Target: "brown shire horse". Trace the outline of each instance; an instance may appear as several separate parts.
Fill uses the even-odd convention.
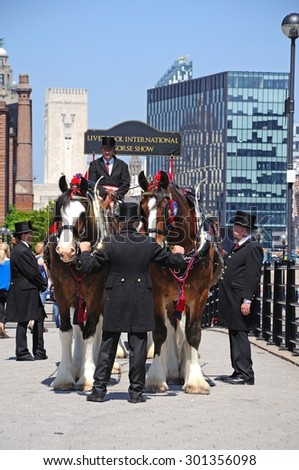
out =
[[[64,176],[59,179],[59,186],[62,193],[55,203],[54,216],[49,230],[45,253],[45,259],[53,285],[61,319],[60,334],[62,349],[61,360],[58,368],[57,375],[52,384],[55,389],[79,389],[88,390],[92,387],[95,362],[101,336],[101,319],[100,315],[103,311],[105,270],[99,273],[86,275],[82,271],[79,256],[79,242],[85,240],[90,241],[95,249],[101,242],[102,238],[107,234],[118,230],[118,224],[108,213],[101,208],[94,192],[88,189],[87,180],[80,175],[75,175],[69,187]],[[115,365],[119,373],[119,366]]]
[[[222,269],[221,245],[215,221],[213,217],[206,217],[199,205],[196,198],[191,201],[187,193],[180,189],[177,185],[170,182],[166,172],[160,171],[150,183],[142,171],[139,175],[139,184],[143,190],[140,203],[141,214],[144,218],[144,231],[150,236],[155,237],[158,243],[165,245],[171,249],[171,245],[179,244],[184,247],[188,263],[187,269],[182,272],[177,272],[152,264],[151,271],[155,317],[155,329],[153,333],[154,349],[154,357],[147,374],[146,385],[148,390],[160,392],[168,390],[168,382],[179,383],[184,382],[183,389],[186,393],[195,394],[210,394],[210,387],[203,375],[199,362],[199,347],[201,339],[201,327],[202,315],[207,301],[209,290],[216,282]]]

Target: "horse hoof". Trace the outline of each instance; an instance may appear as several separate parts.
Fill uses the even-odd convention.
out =
[[[75,389],[75,388],[74,384],[65,384],[63,385],[54,385],[53,388],[55,391],[71,391]]]
[[[184,392],[188,394],[192,394],[209,395],[210,393],[210,387],[207,383],[207,387],[202,387],[198,388],[193,386],[189,386],[183,387]]]
[[[111,373],[114,374],[119,374],[120,376],[121,372],[121,365],[119,364],[114,364],[113,368]]]
[[[75,390],[78,391],[82,391],[87,392],[92,390],[92,386],[94,385],[90,384],[77,383],[75,386]]]
[[[145,387],[145,391],[149,393],[163,393],[168,391],[169,389],[167,385],[166,384],[163,384],[159,385],[150,385]]]

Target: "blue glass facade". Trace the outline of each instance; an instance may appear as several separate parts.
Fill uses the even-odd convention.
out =
[[[180,186],[196,186],[200,181],[204,205],[219,218],[221,225],[225,226],[236,210],[254,211],[257,215],[258,224],[269,231],[285,229],[286,207],[287,119],[284,115],[284,103],[288,93],[289,73],[247,72],[226,72],[167,86],[150,89],[147,93],[147,123],[162,131],[173,131],[180,132],[182,136],[182,158],[175,158],[175,179]],[[148,157],[147,175],[153,175],[160,169],[169,170],[169,157]]]

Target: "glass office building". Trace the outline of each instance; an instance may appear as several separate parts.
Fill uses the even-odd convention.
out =
[[[182,136],[182,157],[174,157],[175,179],[178,185],[196,187],[199,183],[204,206],[219,219],[223,228],[238,209],[256,213],[258,225],[265,228],[268,233],[285,231],[286,223],[286,188],[287,144],[287,118],[284,114],[285,101],[288,95],[288,73],[257,72],[224,72],[218,74],[190,80],[172,85],[154,88],[147,91],[147,123],[159,130],[180,132]],[[169,170],[169,157],[148,157],[147,174],[152,176],[160,169]]]
[[[155,87],[158,87],[189,80],[193,78],[193,65],[191,60],[188,60],[187,56],[183,56],[178,58],[156,84]]]

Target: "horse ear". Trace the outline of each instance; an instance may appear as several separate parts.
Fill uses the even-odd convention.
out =
[[[62,175],[59,180],[59,188],[62,193],[63,193],[68,190],[68,185],[66,181],[66,176],[64,175]]]
[[[144,171],[142,171],[139,173],[138,180],[139,184],[141,188],[145,191],[147,191],[149,184],[145,176]]]
[[[164,171],[160,171],[160,187],[165,188],[163,189],[167,189],[167,188],[169,184],[169,179],[168,174]]]
[[[88,189],[88,181],[82,176],[80,179],[80,190],[82,194],[86,195],[86,193]]]

